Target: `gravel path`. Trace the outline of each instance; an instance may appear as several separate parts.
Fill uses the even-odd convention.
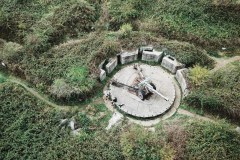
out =
[[[222,58],[210,57],[215,60],[216,64],[214,69],[211,70],[211,72],[214,72],[222,68],[223,68],[229,63],[236,61],[240,61],[240,56],[236,56],[229,58],[222,57],[224,58]]]

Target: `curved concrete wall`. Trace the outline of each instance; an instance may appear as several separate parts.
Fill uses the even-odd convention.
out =
[[[183,69],[177,70],[176,74],[175,76],[177,80],[180,85],[183,95],[183,97],[187,96],[189,93],[189,81],[187,76],[189,71],[189,70],[185,68]]]
[[[168,55],[164,57],[161,64],[162,66],[172,73],[175,74],[177,70],[181,69],[185,67],[185,65],[177,61],[174,57]]]
[[[163,58],[164,54],[163,52],[154,51],[152,46],[148,46],[144,47],[141,47],[137,50],[133,52],[124,52],[119,55],[120,57],[120,63],[123,64],[129,63],[138,59],[140,53],[141,57],[142,56],[141,60],[146,61],[157,62],[161,62],[162,59],[162,61],[161,66],[165,68],[174,74],[176,73],[175,77],[180,85],[184,98],[189,92],[189,82],[187,77],[188,71],[187,67],[186,69],[185,67],[184,69],[185,65],[177,61],[175,58],[168,55],[164,57]],[[106,62],[106,58],[99,66],[100,73],[99,76],[100,81],[102,81],[106,78],[107,74],[109,74],[115,69],[119,62],[118,61],[117,56],[113,58],[110,58],[108,63],[107,63],[105,67],[102,65]],[[103,67],[104,68],[106,69],[104,71]]]

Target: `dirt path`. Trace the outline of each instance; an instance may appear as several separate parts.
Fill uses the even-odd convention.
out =
[[[25,84],[19,80],[14,77],[9,77],[8,81],[12,82],[13,83],[17,84],[23,87],[24,88],[35,97],[47,104],[57,109],[62,110],[66,110],[66,111],[70,109],[71,108],[77,107],[75,106],[61,106],[56,104],[52,102],[50,102],[50,100],[46,97],[40,94],[32,88],[29,87]]]
[[[187,115],[187,116],[202,120],[206,121],[215,122],[215,121],[207,117],[201,116],[194,113],[192,113],[186,110],[182,109],[178,109],[178,112],[176,112],[183,115]]]
[[[226,57],[221,58],[211,57],[216,63],[215,68],[210,71],[213,72],[214,72],[224,67],[229,63],[236,61],[240,61],[240,56],[236,56],[229,58],[224,58]]]

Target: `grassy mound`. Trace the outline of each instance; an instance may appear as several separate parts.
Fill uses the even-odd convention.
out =
[[[210,74],[207,80],[203,86],[195,90],[188,96],[185,99],[188,104],[197,107],[202,108],[208,111],[210,111],[214,113],[218,113],[223,116],[225,116],[231,119],[236,121],[240,119],[240,105],[239,101],[240,97],[239,93],[240,91],[240,72],[239,74],[240,67],[240,63],[238,62],[234,62],[225,68]]]
[[[170,41],[164,38],[156,38],[149,33],[133,31],[126,31],[123,29],[115,32],[93,32],[78,40],[71,40],[53,47],[46,52],[44,52],[36,56],[32,54],[26,54],[24,48],[20,45],[16,43],[3,41],[2,46],[0,49],[0,58],[8,65],[8,69],[19,75],[36,86],[41,91],[52,96],[58,100],[66,101],[67,100],[72,100],[77,101],[80,99],[84,99],[93,93],[95,93],[93,88],[99,85],[97,81],[98,77],[98,66],[103,59],[113,56],[120,52],[122,48],[128,50],[136,49],[142,45],[151,44],[158,49],[168,48],[169,52],[167,53],[176,57],[180,62],[185,63],[188,67],[197,64],[211,68],[213,65],[213,61],[206,55],[204,51],[199,49],[195,46],[186,42]]]
[[[139,29],[143,31],[151,32],[157,35],[163,35],[170,38],[183,40],[203,45],[210,48],[214,46],[219,47],[225,46],[234,47],[239,45],[240,29],[240,19],[239,4],[233,2],[228,4],[228,3],[220,4],[224,2],[215,3],[209,0],[195,1],[188,0],[184,1],[180,0],[174,1],[174,5],[171,1],[159,0],[155,1],[155,0],[148,1],[144,0],[140,2],[134,0],[126,1],[128,0],[121,1],[111,0],[109,3],[109,8],[110,26],[114,26],[111,28],[120,28],[121,23],[132,23],[135,27],[135,29]]]
[[[53,0],[55,1],[44,1],[40,0],[34,1],[12,1],[4,0],[0,5],[1,10],[0,15],[0,30],[2,34],[0,38],[3,38],[7,40],[21,43],[25,42],[28,49],[35,52],[40,51],[46,50],[50,45],[55,44],[61,42],[64,38],[71,37],[75,37],[80,36],[87,32],[91,31],[94,23],[98,17],[98,10],[95,10],[95,5],[91,4],[86,1],[73,0],[67,1]],[[11,34],[4,34],[9,33]]]

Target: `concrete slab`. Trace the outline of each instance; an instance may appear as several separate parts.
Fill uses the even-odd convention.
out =
[[[187,68],[185,68],[183,69],[177,70],[176,74],[175,76],[181,88],[182,94],[183,92],[183,97],[187,96],[189,92],[189,81],[187,76],[188,72],[189,72]]]
[[[171,107],[174,102],[175,98],[175,89],[171,75],[158,66],[153,66],[142,64],[141,66],[143,74],[147,77],[149,77],[156,86],[156,90],[168,98],[170,99],[167,101],[161,97],[157,95],[153,94],[150,98],[143,101],[134,93],[130,92],[126,89],[117,87],[110,84],[110,91],[112,95],[117,98],[117,103],[124,104],[121,108],[120,106],[119,109],[126,113],[136,117],[146,118],[155,117],[164,114]],[[137,71],[133,68],[133,64],[124,68],[115,74],[113,78],[119,82],[129,85],[132,85],[134,81],[138,76]]]
[[[175,74],[177,70],[181,69],[185,67],[185,65],[177,61],[174,57],[168,55],[164,57],[162,61],[161,65],[172,73]]]
[[[133,61],[136,61],[138,57],[138,50],[137,50],[133,52],[125,52],[120,55],[120,59],[122,65],[123,64],[129,63]]]
[[[106,70],[109,75],[116,67],[117,65],[117,58],[110,58],[108,64],[106,66]]]
[[[99,64],[98,68],[101,69],[103,69],[103,66],[106,61],[106,59],[105,59]]]
[[[102,69],[100,69],[100,73],[99,77],[100,81],[101,81],[105,80],[106,76],[106,71]]]
[[[160,62],[162,60],[163,56],[163,52],[159,52],[154,50],[152,51],[143,51],[142,54],[142,59],[143,61],[156,62]]]
[[[139,48],[139,53],[142,54],[144,50],[145,51],[149,51],[152,52],[153,50],[153,46],[151,45],[147,46],[143,46]]]

